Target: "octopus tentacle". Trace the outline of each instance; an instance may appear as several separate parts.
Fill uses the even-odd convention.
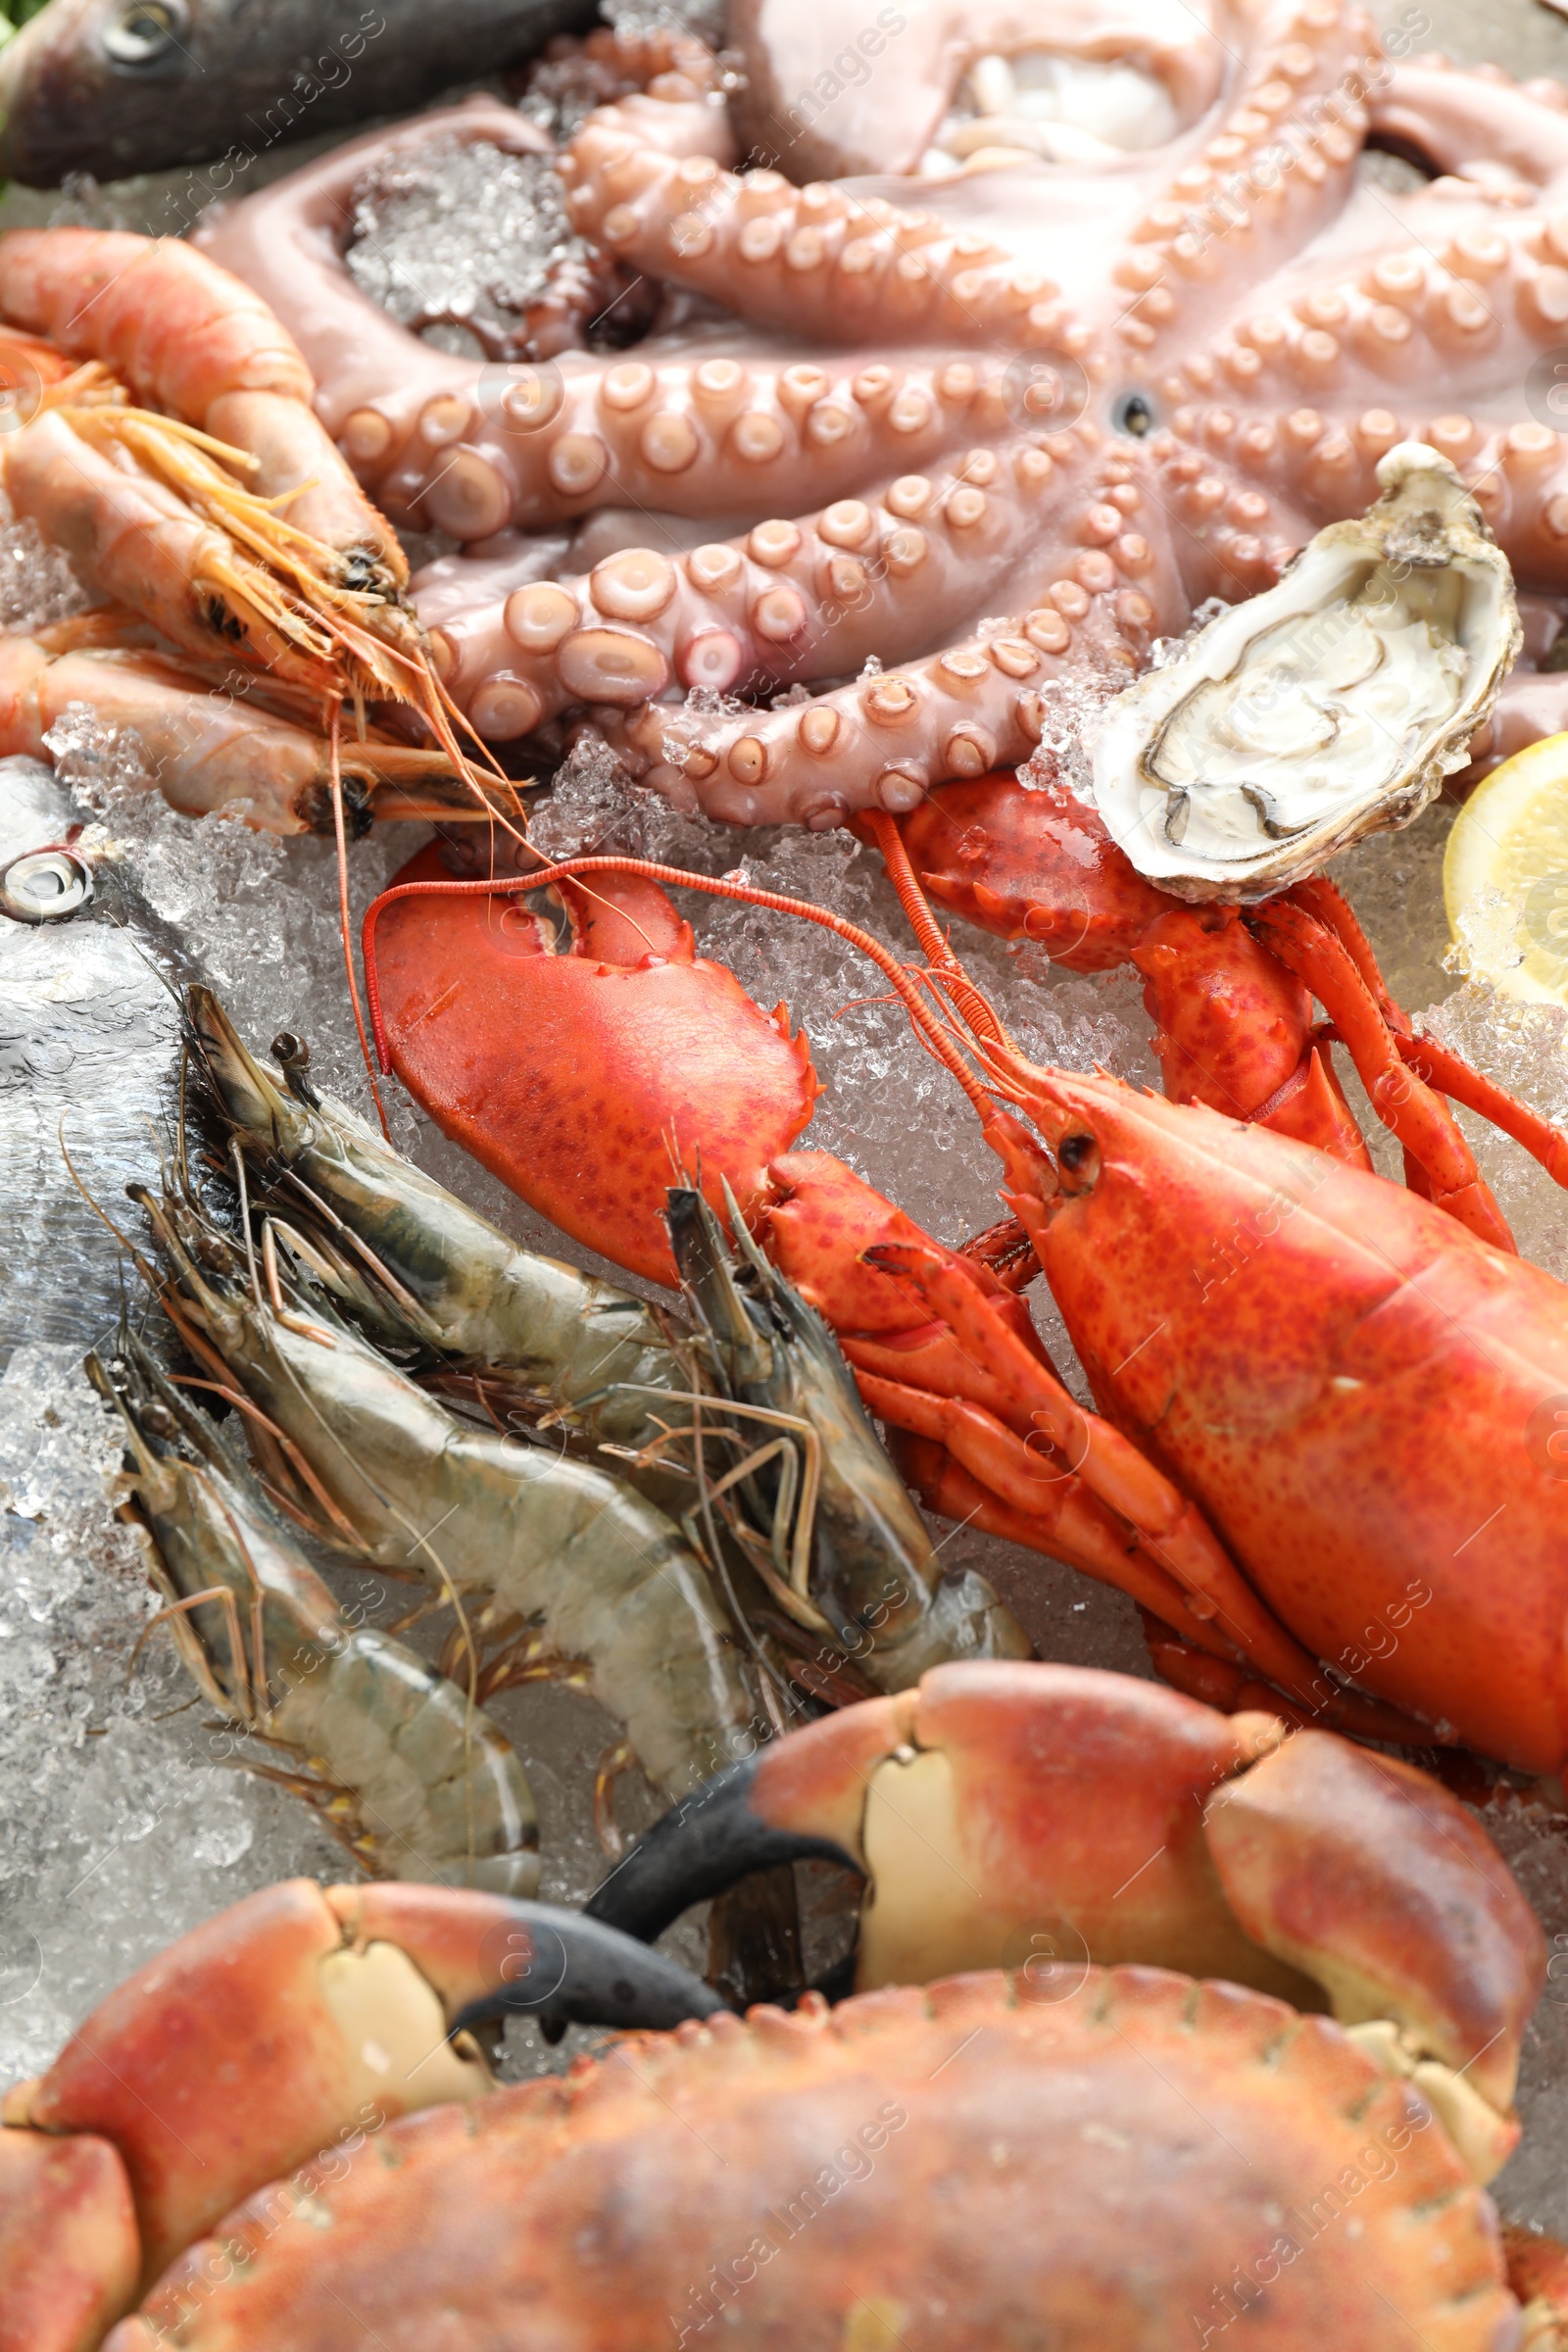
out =
[[[461,539],[486,538],[513,524],[535,526],[580,509],[571,494],[596,453],[572,447],[550,459],[573,425],[563,419],[543,446],[524,438],[539,431],[541,400],[560,402],[560,384],[526,364],[487,365],[438,351],[399,324],[352,283],[341,254],[357,186],[368,168],[425,148],[434,136],[487,141],[509,152],[550,154],[551,142],[514,109],[480,96],[389,133],[373,133],[346,145],[205,225],[194,241],[299,325],[318,387],[318,411],[358,475],[395,521],[444,529]],[[650,75],[650,94],[622,101],[641,140],[660,153],[731,158],[734,144],[719,93],[716,61],[689,36],[658,34],[618,43],[608,33],[589,40],[627,69]],[[612,298],[608,273],[562,268],[524,318],[530,349],[547,360],[579,344],[586,322]]]
[[[675,555],[641,546],[610,555],[586,578],[565,576],[476,607],[433,631],[447,685],[478,729],[493,739],[527,732],[573,701],[632,706],[661,696],[671,679],[714,693],[757,693],[859,668],[871,657],[901,662],[930,645],[933,610],[980,616],[999,577],[1010,577],[1013,595],[1045,594],[1056,563],[1049,551],[1063,536],[1087,542],[1092,579],[1136,578],[1155,561],[1120,507],[1085,501],[1081,480],[1054,461],[1044,436],[973,448],[936,475],[906,474],[883,484],[874,501],[839,500],[812,515],[764,521],[743,536]]]
[[[1373,129],[1415,148],[1441,172],[1469,178],[1478,164],[1490,174],[1502,163],[1537,189],[1558,192],[1568,171],[1568,92],[1552,80],[1519,86],[1498,69],[1480,68],[1461,75],[1422,58],[1396,68],[1368,101]]]
[[[1266,45],[1248,69],[1223,125],[1172,176],[1165,190],[1133,229],[1130,245],[1111,266],[1111,282],[1125,293],[1113,333],[1130,352],[1149,352],[1199,331],[1233,278],[1266,276],[1299,252],[1343,205],[1368,121],[1362,100],[1374,74],[1374,30],[1358,10],[1343,11],[1330,0],[1308,0],[1307,6],[1273,17],[1265,27]]]
[[[858,489],[868,479],[933,464],[1009,423],[1009,401],[1026,416],[1029,396],[962,362],[898,368],[880,364],[754,366],[717,354],[692,365],[628,358],[607,368],[564,367],[559,374],[521,368],[470,394],[444,393],[423,407],[414,441],[372,486],[391,514],[413,511],[463,538],[487,538],[513,523],[544,527],[610,505],[729,519],[784,500],[805,479],[826,501]]]
[[[270,190],[266,208],[238,204],[196,233],[195,242],[263,296],[280,316],[285,309],[296,321],[301,349],[319,388],[317,411],[335,437],[353,411],[384,400],[389,432],[400,416],[416,413],[419,402],[448,392],[473,376],[473,363],[438,351],[405,329],[353,283],[338,249],[352,215],[355,190],[368,168],[419,151],[435,137],[490,142],[506,152],[547,154],[549,142],[515,110],[485,96],[428,115],[391,134],[376,132],[349,142]]]
[[[816,830],[839,823],[856,808],[870,805],[901,814],[917,806],[935,780],[978,774],[1029,759],[1044,732],[1050,710],[1043,690],[1080,669],[1089,647],[1126,682],[1146,649],[1154,609],[1136,591],[1122,593],[1126,623],[1108,600],[1084,598],[1094,619],[1073,629],[1054,600],[1022,615],[1017,625],[974,636],[927,660],[860,679],[806,704],[718,721],[658,703],[631,713],[594,713],[631,772],[675,800],[736,824],[798,820]]]
[[[1004,331],[1026,347],[1069,349],[1090,339],[1061,303],[1057,286],[984,236],[955,235],[937,212],[901,208],[883,198],[821,182],[799,189],[774,171],[731,173],[702,155],[678,161],[640,140],[624,107],[592,116],[560,162],[573,226],[631,264],[699,293],[734,301],[756,322],[842,341],[848,334],[879,342]]]

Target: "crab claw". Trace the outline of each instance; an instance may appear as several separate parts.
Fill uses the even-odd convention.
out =
[[[754,1872],[804,1859],[826,1859],[865,1874],[858,1820],[865,1792],[858,1783],[843,1784],[858,1763],[869,1770],[899,1743],[899,1697],[854,1705],[824,1724],[766,1746],[756,1756],[725,1768],[677,1804],[631,1846],[585,1904],[585,1914],[650,1941],[693,1903],[710,1897]],[[811,1732],[837,1730],[854,1731],[851,1740],[814,1740]]]
[[[115,2150],[106,2140],[86,2134],[57,2140],[37,2132],[0,2130],[0,2278],[6,2282],[0,2305],[0,2352],[88,2352],[134,2297],[141,2262],[135,2214],[125,2172]]]
[[[1494,2174],[1519,2136],[1510,2109],[1523,2032],[1544,1981],[1544,1938],[1520,1888],[1479,1823],[1428,1776],[1324,1732],[1295,1732],[1263,1713],[1224,1716],[1158,1687],[1104,1672],[1054,1665],[992,1662],[939,1666],[905,1693],[840,1710],[720,1776],[651,1830],[591,1899],[594,1915],[640,1936],[658,1935],[687,1905],[747,1869],[824,1854],[867,1876],[855,1979],[858,1990],[994,1966],[1082,1974],[1093,1964],[1145,1963],[1251,1985],[1310,2011],[1328,2006],[1391,2074],[1413,2080],[1479,2179]]]
[[[24,2244],[76,2243],[87,2205],[103,2209],[117,2229],[124,2214],[97,2157],[55,2161],[62,2146],[105,2151],[127,2185],[140,2254],[128,2260],[122,2227],[96,2291],[124,2309],[139,2271],[143,2285],[252,2188],[404,2113],[485,2096],[494,2083],[476,2044],[454,2038],[464,2021],[524,2008],[557,2035],[570,2019],[664,2029],[722,2007],[714,1993],[667,1960],[569,1911],[468,1890],[392,1884],[330,1887],[299,1879],[260,1891],[189,1934],[131,1976],[76,2032],[47,2075],[7,2094],[0,2136],[0,2180],[22,2190],[6,2207],[5,2230]]]

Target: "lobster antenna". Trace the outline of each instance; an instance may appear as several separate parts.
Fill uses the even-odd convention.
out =
[[[869,810],[863,819],[872,833],[901,905],[937,982],[951,998],[969,1030],[1007,1050],[1017,1051],[992,1005],[970,977],[951,948],[949,937],[939,928],[921,884],[914,871],[902,834],[893,818],[881,810]]]

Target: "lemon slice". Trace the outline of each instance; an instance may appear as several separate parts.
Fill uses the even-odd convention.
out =
[[[1568,1004],[1568,732],[1536,743],[1496,767],[1464,805],[1453,827],[1445,858],[1445,899],[1450,930],[1468,976],[1518,1000]]]

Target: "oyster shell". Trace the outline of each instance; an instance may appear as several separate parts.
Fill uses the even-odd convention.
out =
[[[1370,832],[1409,822],[1438,794],[1445,776],[1467,764],[1469,740],[1486,718],[1521,642],[1510,569],[1453,466],[1431,447],[1409,441],[1390,450],[1376,468],[1383,494],[1363,517],[1326,527],[1291,562],[1276,587],[1217,616],[1169,666],[1147,673],[1105,709],[1094,752],[1094,799],[1112,835],[1143,873],[1181,898],[1248,902],[1266,897],[1318,868],[1332,853]]]

